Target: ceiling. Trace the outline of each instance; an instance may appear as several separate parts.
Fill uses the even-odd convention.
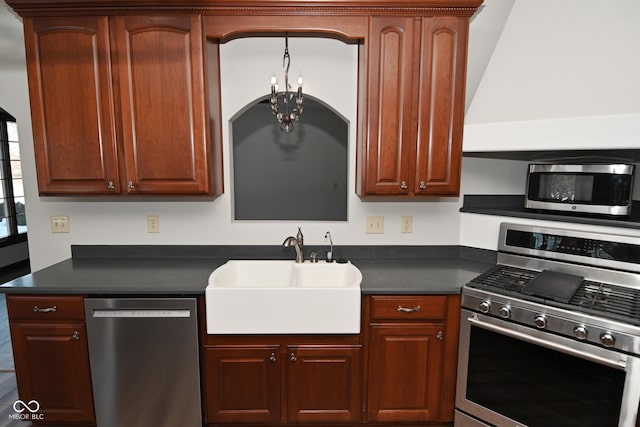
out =
[[[515,0],[485,0],[484,4],[472,19],[470,29],[467,93],[467,106],[469,105],[477,88]],[[4,0],[0,0],[0,63],[3,69],[25,69],[25,60],[23,31],[21,18],[15,14],[11,8],[7,6]]]

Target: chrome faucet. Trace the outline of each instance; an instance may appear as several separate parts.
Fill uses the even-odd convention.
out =
[[[330,248],[326,255],[326,262],[333,262],[333,243],[330,231],[327,231],[325,235],[325,239],[327,239],[328,237],[330,244]]]
[[[299,228],[296,237],[292,236],[287,237],[283,242],[283,246],[287,247],[294,246],[296,253],[296,263],[304,263],[304,255],[303,251],[304,239],[300,227]]]

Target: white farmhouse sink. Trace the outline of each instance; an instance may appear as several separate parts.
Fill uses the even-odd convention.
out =
[[[352,263],[298,263],[286,260],[231,260],[218,268],[210,275],[209,283],[205,291],[207,333],[212,334],[352,334],[360,332],[361,289],[362,274]]]

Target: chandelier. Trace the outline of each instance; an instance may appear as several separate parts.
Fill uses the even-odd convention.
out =
[[[302,89],[303,79],[300,73],[297,80],[298,87],[297,94],[290,92],[291,86],[288,79],[288,75],[290,63],[290,57],[288,49],[288,33],[285,33],[285,48],[283,57],[284,79],[284,92],[277,92],[279,87],[275,73],[271,78],[271,94],[270,103],[272,112],[280,124],[280,130],[288,133],[293,131],[294,127],[294,122],[298,121],[303,111],[303,102]],[[289,105],[295,102],[295,106]]]

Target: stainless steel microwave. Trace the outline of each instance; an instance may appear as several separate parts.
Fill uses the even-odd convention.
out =
[[[589,213],[622,216],[630,215],[632,202],[634,175],[634,165],[630,164],[530,164],[528,171],[525,198],[525,208],[558,211]]]

